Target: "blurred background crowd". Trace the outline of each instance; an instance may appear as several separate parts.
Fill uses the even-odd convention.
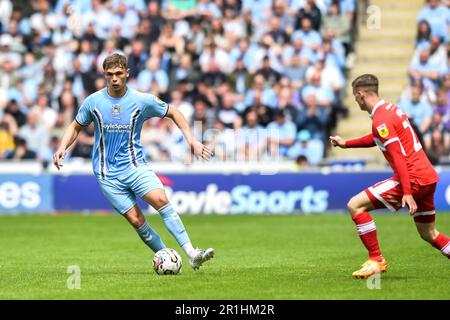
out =
[[[199,137],[214,145],[217,159],[226,161],[275,159],[283,158],[310,165],[319,164],[327,154],[327,137],[341,117],[347,117],[347,108],[342,103],[346,90],[346,72],[351,63],[356,32],[356,0],[211,0],[36,0],[22,1],[0,0],[0,159],[37,159],[45,164],[50,162],[65,127],[72,121],[85,97],[105,86],[101,66],[104,58],[115,52],[127,55],[130,69],[129,86],[138,90],[155,94],[179,109],[190,122]],[[414,121],[428,150],[437,156],[450,152],[450,79],[448,71],[449,48],[448,43],[449,9],[436,0],[429,0],[418,18],[417,48],[409,70],[412,85],[403,92],[399,104]],[[143,127],[141,139],[150,161],[184,160],[188,153],[181,132],[165,119],[150,119]],[[69,157],[89,158],[93,147],[93,125],[82,132]]]
[[[417,16],[417,34],[414,54],[408,72],[410,80],[410,86],[402,93],[398,106],[403,109],[411,120],[420,139],[431,161],[436,164],[441,158],[450,156],[450,74],[449,70],[450,54],[450,36],[449,32],[450,22],[450,1],[428,0]]]

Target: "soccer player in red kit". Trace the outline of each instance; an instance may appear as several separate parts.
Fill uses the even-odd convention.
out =
[[[406,115],[396,105],[383,101],[378,95],[378,80],[374,75],[366,74],[357,78],[352,82],[353,94],[361,110],[367,111],[372,119],[372,133],[365,136],[347,141],[338,136],[330,136],[330,141],[333,146],[344,148],[366,148],[375,146],[379,147],[394,172],[393,177],[378,183],[366,189],[352,198],[348,204],[348,209],[356,226],[357,232],[369,254],[369,259],[363,264],[361,268],[353,273],[354,278],[367,278],[374,274],[387,271],[388,263],[382,256],[377,237],[376,226],[369,213],[372,210],[385,207],[394,212],[407,205],[411,216],[413,216],[418,232],[423,240],[428,242],[443,253],[446,257],[450,259],[450,239],[436,229],[435,222],[434,192],[439,178],[427,157]]]

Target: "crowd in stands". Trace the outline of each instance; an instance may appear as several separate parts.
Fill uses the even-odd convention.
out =
[[[127,55],[130,69],[129,86],[141,91],[153,93],[180,110],[190,122],[199,137],[214,145],[217,159],[229,160],[285,158],[316,165],[324,158],[326,138],[338,119],[346,114],[346,109],[342,104],[346,83],[345,73],[347,57],[352,48],[356,0],[58,0],[36,0],[22,1],[0,0],[0,159],[37,159],[45,163],[50,162],[64,130],[71,122],[84,98],[105,86],[101,65],[106,56],[118,52]],[[143,127],[141,138],[150,161],[183,160],[188,153],[181,133],[169,120],[151,119]],[[440,59],[443,41],[438,18],[428,11],[421,20],[430,21],[431,33],[421,32],[417,48],[428,48],[428,57],[420,50],[420,61],[412,65],[411,76],[416,78],[442,61],[430,62]],[[421,88],[437,92],[434,102],[436,108],[448,102],[449,79],[439,72],[426,77]],[[89,158],[93,147],[94,128],[91,124],[80,136],[69,157]],[[436,130],[438,119],[433,118],[425,131]]]
[[[403,92],[398,104],[412,121],[428,156],[432,163],[436,164],[447,159],[447,164],[450,154],[450,41],[450,8],[443,1],[435,0],[428,0],[417,16],[417,34],[414,54],[408,71],[410,86]]]

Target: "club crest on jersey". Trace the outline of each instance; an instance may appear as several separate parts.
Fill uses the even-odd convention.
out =
[[[379,133],[382,138],[386,138],[389,134],[388,128],[387,128],[386,124],[382,123],[384,124],[379,125],[377,128],[378,133]]]
[[[164,103],[159,97],[155,96],[154,95],[154,100],[159,104],[163,104]]]
[[[116,115],[120,114],[120,105],[118,104],[113,104],[112,107],[112,114],[115,115]]]
[[[113,104],[112,107],[112,118],[115,120],[120,120],[120,105],[118,104]]]

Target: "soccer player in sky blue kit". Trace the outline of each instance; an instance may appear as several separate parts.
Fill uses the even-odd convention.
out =
[[[54,164],[58,170],[62,167],[61,161],[81,130],[93,121],[95,126],[95,143],[92,157],[94,173],[103,193],[114,208],[130,222],[146,245],[155,252],[166,247],[156,231],[149,226],[142,212],[136,202],[136,196],[140,197],[157,210],[161,216],[165,225],[189,258],[191,267],[197,269],[206,261],[213,257],[214,251],[211,247],[205,250],[194,249],[186,230],[179,216],[174,210],[168,200],[161,182],[144,159],[143,147],[140,143],[140,134],[143,122],[152,117],[171,118],[183,133],[194,155],[206,160],[210,160],[211,154],[210,149],[195,139],[184,116],[175,108],[162,101],[154,95],[140,92],[128,87],[126,83],[129,72],[126,57],[116,53],[106,58],[103,63],[103,68],[107,86],[87,97],[81,106],[75,119],[67,129],[62,139],[60,147],[54,155]]]

